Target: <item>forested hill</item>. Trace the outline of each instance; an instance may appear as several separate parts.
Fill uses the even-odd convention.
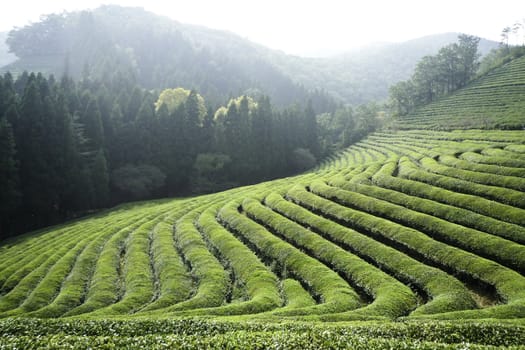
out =
[[[440,48],[457,41],[459,33],[445,33],[427,36],[400,43],[384,43],[365,47],[338,56],[323,58],[306,58],[282,56],[275,62],[296,82],[308,88],[316,86],[321,87],[336,99],[344,101],[349,104],[356,105],[372,101],[383,100],[387,99],[389,87],[398,82],[409,78],[420,59],[425,56],[436,54]],[[478,48],[482,56],[486,55],[489,51],[498,47],[498,42],[481,39]]]
[[[230,33],[212,30],[201,27],[185,25],[139,8],[112,6],[103,6],[91,11],[47,15],[42,21],[10,32],[8,42],[10,49],[21,59],[2,70],[19,73],[25,70],[52,73],[60,77],[65,71],[77,78],[87,74],[94,79],[113,80],[131,76],[146,89],[160,89],[177,86],[198,90],[212,105],[220,105],[233,96],[248,94],[253,96],[268,95],[276,105],[285,106],[296,102],[304,103],[309,99],[322,110],[326,110],[322,103],[328,103],[316,94],[309,94],[262,57],[261,51],[266,49]]]
[[[198,90],[211,104],[220,105],[230,97],[245,94],[256,96],[261,92],[269,96],[276,105],[283,106],[312,99],[317,111],[333,109],[331,101],[324,95],[329,95],[339,102],[354,105],[386,99],[388,95],[388,87],[398,81],[407,79],[421,57],[437,53],[440,47],[457,40],[457,33],[451,33],[429,36],[397,44],[384,44],[367,47],[334,57],[326,58],[311,58],[292,56],[251,42],[233,33],[184,24],[140,9],[114,6],[103,6],[95,10],[47,16],[44,21],[11,32],[9,42],[12,51],[21,59],[0,70],[19,73],[25,70],[52,73],[59,76],[66,70],[75,77],[79,77],[84,73],[89,73],[96,79],[103,77],[113,79],[120,74],[133,75],[139,84],[149,89],[179,86]],[[482,55],[497,46],[496,42],[481,40],[479,48]],[[92,68],[88,71],[84,69],[86,63]],[[0,46],[0,60],[3,54]]]

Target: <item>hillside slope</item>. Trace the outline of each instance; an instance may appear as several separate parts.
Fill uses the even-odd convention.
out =
[[[200,197],[129,204],[74,222],[28,234],[3,243],[0,247],[0,317],[157,318],[192,316],[227,317],[231,320],[257,319],[266,321],[293,320],[328,321],[418,319],[498,319],[525,318],[525,131],[479,130],[433,131],[415,130],[376,133],[305,174]],[[525,70],[522,60],[518,60],[476,82],[464,91],[475,91],[482,86],[485,94],[473,95],[457,108],[475,109],[486,96],[497,96],[506,87],[510,93],[516,84],[510,83]],[[513,100],[499,98],[498,116],[505,114],[503,106]],[[472,114],[471,125],[475,125],[477,116]]]
[[[79,315],[106,317],[129,314],[156,317],[195,315],[249,315],[267,320],[298,316],[323,320],[394,319],[406,315],[410,318],[501,318],[524,317],[525,263],[525,133],[521,131],[477,131],[432,133],[408,131],[392,134],[379,133],[352,147],[315,171],[300,176],[191,199],[128,205],[76,222],[30,234],[5,243],[0,248],[1,316],[61,317]]]
[[[437,54],[440,48],[457,41],[459,33],[444,33],[419,38],[399,43],[385,43],[367,46],[334,57],[318,58],[304,58],[287,56],[275,57],[272,61],[296,82],[308,88],[320,87],[339,100],[349,104],[355,105],[372,101],[381,101],[387,99],[390,86],[400,81],[410,78],[418,61],[424,56]],[[481,38],[478,49],[483,57],[491,50],[498,47],[499,43]]]
[[[514,93],[525,70],[522,59],[496,70],[453,96],[426,107],[440,112],[412,119],[406,130],[378,132],[325,161],[319,167],[301,175],[198,197],[126,204],[82,219],[22,236],[0,243],[0,347],[13,348],[189,348],[249,348],[458,349],[491,349],[522,348],[525,337],[525,130],[475,130],[482,109],[493,121],[486,126],[520,124],[523,115],[511,113],[517,102]],[[469,130],[436,131],[446,126],[460,125]]]
[[[287,105],[310,98],[323,100],[323,92],[307,96],[307,91],[322,91],[340,102],[353,105],[387,99],[389,86],[410,76],[416,64],[423,56],[435,54],[441,47],[456,41],[458,33],[437,34],[395,44],[389,43],[367,47],[334,57],[322,58],[312,58],[292,56],[251,42],[233,33],[184,24],[137,8],[113,6],[103,6],[92,11],[75,12],[65,15],[49,15],[47,19],[12,33],[11,47],[21,59],[0,69],[0,72],[10,71],[16,74],[25,70],[52,73],[60,77],[66,70],[75,77],[82,75],[85,64],[94,66],[90,72],[96,76],[117,72],[132,73],[140,84],[147,88],[161,88],[177,86],[196,89],[208,99],[220,104],[231,95],[266,93],[279,105]],[[480,51],[483,55],[499,44],[495,42],[481,39]]]
[[[131,77],[147,89],[160,89],[177,86],[197,90],[216,105],[220,105],[230,97],[245,93],[270,95],[273,101],[280,105],[288,105],[297,101],[304,102],[308,96],[307,91],[293,83],[291,79],[283,74],[270,63],[260,58],[260,51],[267,49],[241,38],[235,34],[182,24],[139,8],[105,5],[94,10],[48,15],[39,22],[11,31],[8,41],[10,48],[21,59],[1,69],[17,74],[25,70],[54,74],[60,76],[66,72],[74,77],[89,75],[93,78],[111,81]]]
[[[503,129],[525,129],[525,67],[525,57],[520,57],[492,71],[476,80],[467,87],[458,91],[435,102],[418,109],[411,114],[400,118],[395,126],[402,129],[437,129],[444,130],[477,128],[490,129],[494,128]]]

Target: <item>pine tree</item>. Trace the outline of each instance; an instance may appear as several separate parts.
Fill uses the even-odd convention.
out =
[[[50,136],[53,131],[54,116],[50,115],[52,111],[49,96],[41,96],[40,92],[46,89],[39,89],[37,78],[32,74],[29,78],[20,109],[20,115],[16,136],[20,162],[20,177],[23,200],[23,215],[31,219],[26,221],[27,229],[51,223],[57,221],[58,207],[58,197],[55,191],[56,173],[49,161],[52,150]]]
[[[85,110],[81,117],[81,121],[84,126],[85,136],[88,138],[89,142],[88,144],[91,150],[98,150],[104,146],[104,133],[101,115],[99,109],[97,100],[88,92],[86,99],[86,105]]]
[[[231,103],[224,118],[223,125],[224,123],[224,129],[225,153],[229,154],[232,158],[236,155],[239,150],[240,144],[241,133],[240,126],[240,114],[237,107],[235,103]]]
[[[316,116],[314,109],[313,109],[311,101],[309,101],[306,108],[304,112],[304,133],[305,131],[304,138],[305,142],[304,146],[309,149],[312,153],[316,157],[320,156],[320,147],[319,143]]]
[[[133,149],[135,153],[136,158],[133,163],[142,163],[151,164],[154,152],[156,139],[155,132],[156,118],[154,108],[154,101],[152,97],[146,96],[140,107],[134,124],[136,136],[134,139],[134,145]]]
[[[252,118],[251,135],[250,139],[251,147],[250,147],[252,159],[257,160],[251,165],[255,168],[257,179],[261,180],[268,177],[272,170],[272,157],[278,152],[273,145],[272,132],[273,117],[270,102],[268,97],[261,97],[257,104],[257,108]]]
[[[6,118],[0,118],[0,238],[4,238],[11,234],[14,227],[13,217],[19,205],[20,201],[18,170],[18,165],[16,157],[16,146],[12,128]]]
[[[99,208],[103,208],[108,204],[109,196],[109,180],[108,167],[104,153],[103,149],[99,149],[94,159],[91,171],[91,179],[93,186],[94,199],[94,203],[95,207]]]

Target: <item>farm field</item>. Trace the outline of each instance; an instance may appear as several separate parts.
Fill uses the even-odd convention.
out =
[[[410,114],[399,119],[395,126],[400,129],[426,129],[443,130],[466,129],[474,128],[481,129],[525,129],[525,116],[523,112],[523,107],[525,103],[525,58],[521,57],[513,60],[493,70],[473,81],[468,86],[423,107]]]
[[[73,222],[20,236],[0,244],[0,348],[177,348],[241,348],[466,349],[525,348],[525,131],[519,127],[525,114],[515,115],[503,108],[498,112],[480,103],[487,95],[474,94],[461,105],[450,102],[448,111],[444,100],[424,108],[434,115],[397,121],[396,129],[377,132],[324,161],[315,170],[296,176],[199,197],[126,204]],[[451,97],[455,101],[474,89],[497,90],[512,86],[502,104],[516,107],[525,95],[523,81],[507,85],[509,76],[525,77],[525,59],[512,62]],[[496,116],[485,125],[479,125],[480,110]],[[499,125],[499,113],[509,115]],[[459,121],[468,111],[473,118]],[[510,92],[519,86],[521,93]]]
[[[0,344],[24,344],[39,328],[45,336],[39,340],[53,344],[58,334],[73,326],[72,335],[56,344],[89,342],[78,330],[87,327],[93,342],[146,341],[161,347],[159,336],[171,344],[187,341],[198,347],[219,342],[250,342],[253,336],[265,343],[276,341],[302,342],[305,331],[317,341],[377,341],[378,348],[406,344],[395,334],[405,327],[415,333],[407,347],[436,343],[477,342],[469,332],[486,326],[494,331],[491,337],[480,340],[480,345],[509,345],[525,335],[521,320],[525,317],[525,133],[521,131],[478,131],[434,132],[418,131],[378,132],[322,164],[317,170],[302,175],[200,197],[125,205],[92,217],[16,238],[1,245],[0,281],[1,287],[0,310],[2,333]],[[103,330],[108,319],[116,319],[116,329],[130,327],[124,320],[133,319],[148,332],[115,337]],[[156,322],[178,329],[176,318],[187,327],[183,337],[160,335],[148,327]],[[419,323],[456,336],[437,338],[418,336]],[[347,326],[362,330],[364,335],[322,321],[360,321]],[[200,338],[200,330],[207,324],[222,329]],[[31,321],[24,318],[61,318],[65,321]],[[202,320],[194,330],[190,316]],[[384,338],[370,335],[384,330]],[[468,320],[485,320],[471,326]],[[298,338],[282,333],[287,329]],[[367,320],[371,328],[361,326]]]

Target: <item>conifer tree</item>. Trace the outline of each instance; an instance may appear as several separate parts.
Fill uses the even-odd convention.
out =
[[[5,238],[12,230],[14,222],[13,214],[15,214],[20,202],[19,182],[18,173],[18,166],[16,158],[16,146],[12,128],[6,118],[0,118],[0,238]]]
[[[95,205],[96,208],[101,208],[105,207],[108,203],[109,197],[109,181],[108,166],[104,152],[102,149],[99,149],[94,159],[91,171],[91,180],[92,180]]]
[[[85,134],[89,141],[89,146],[92,150],[96,150],[104,146],[104,133],[101,115],[99,109],[97,100],[90,94],[88,94],[86,107],[81,119],[84,126]]]

